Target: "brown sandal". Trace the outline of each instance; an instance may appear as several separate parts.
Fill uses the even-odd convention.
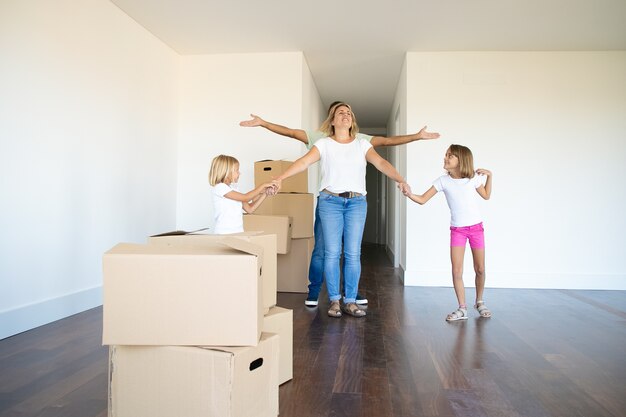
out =
[[[336,318],[340,318],[342,316],[339,299],[334,301],[331,301],[328,312],[328,316]]]
[[[366,312],[358,307],[358,305],[354,302],[346,304],[342,308],[345,313],[350,315],[354,317],[364,317],[366,314]]]

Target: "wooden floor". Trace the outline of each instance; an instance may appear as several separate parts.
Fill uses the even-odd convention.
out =
[[[370,301],[367,317],[333,319],[326,316],[327,299],[323,299],[319,310],[303,307],[304,294],[279,293],[278,304],[294,310],[294,379],[280,386],[280,417],[333,416],[499,416],[532,417],[555,416],[626,416],[626,291],[604,291],[487,289],[485,299],[495,315],[490,319],[478,319],[474,311],[467,322],[446,323],[443,318],[456,306],[452,288],[402,287],[398,271],[390,265],[381,247],[367,246],[364,250],[361,288]],[[107,378],[107,348],[101,346],[101,307],[0,341],[0,416],[81,417],[106,416]]]

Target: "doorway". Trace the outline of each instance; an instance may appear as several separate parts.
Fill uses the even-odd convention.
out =
[[[386,189],[385,185],[386,177],[370,164],[368,164],[366,170],[366,184],[368,208],[366,221],[363,238],[363,243],[370,243],[382,245],[386,245]],[[388,159],[388,150],[385,146],[375,149],[384,159]]]

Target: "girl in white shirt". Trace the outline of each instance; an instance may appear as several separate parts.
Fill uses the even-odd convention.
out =
[[[492,174],[489,170],[481,169],[474,171],[473,164],[473,156],[471,150],[465,146],[452,144],[448,149],[444,158],[444,169],[449,173],[433,181],[433,186],[421,195],[412,194],[410,187],[406,184],[401,188],[404,195],[420,205],[424,204],[440,191],[444,192],[451,214],[451,255],[453,283],[459,305],[458,309],[446,316],[447,321],[464,320],[468,319],[463,280],[463,264],[466,242],[469,241],[472,252],[475,273],[476,301],[474,305],[481,317],[491,317],[491,313],[482,299],[485,285],[485,257],[484,230],[477,200],[478,196],[486,200],[490,198],[492,183]]]
[[[209,182],[212,187],[212,191],[214,204],[214,234],[226,234],[243,232],[243,211],[250,213],[254,212],[266,197],[266,190],[275,186],[271,183],[265,183],[245,194],[238,192],[236,186],[240,175],[239,168],[239,163],[237,159],[231,156],[223,155],[219,155],[213,159],[209,174]]]

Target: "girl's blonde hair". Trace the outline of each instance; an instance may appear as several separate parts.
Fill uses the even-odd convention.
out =
[[[355,137],[359,130],[358,123],[357,125],[356,117],[349,104],[342,102],[334,102],[329,109],[328,115],[326,119],[322,124],[320,128],[320,131],[329,136],[335,135],[335,130],[332,124],[336,112],[339,107],[347,107],[350,111],[352,115],[352,125],[350,128],[349,133],[351,137]]]
[[[236,165],[239,165],[239,161],[235,158],[231,156],[225,155],[219,155],[213,159],[211,165],[208,179],[211,186],[214,186],[220,183],[223,183],[229,180],[233,181],[232,180],[232,175],[234,171]]]
[[[448,151],[459,159],[459,171],[462,178],[473,178],[475,174],[473,162],[473,156],[471,151],[468,147],[461,145],[455,144],[451,144]]]

